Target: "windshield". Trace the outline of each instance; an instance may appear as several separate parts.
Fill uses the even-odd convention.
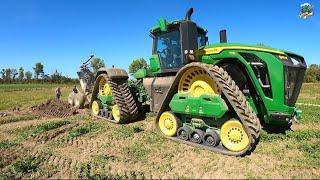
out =
[[[199,47],[207,45],[206,44],[206,38],[205,34],[200,34],[199,32],[197,40],[198,46]]]
[[[156,46],[157,44],[156,50],[159,56],[161,64],[164,70],[165,69],[171,69],[178,68],[182,65],[181,58],[181,49],[180,38],[180,34],[178,30],[160,35],[157,37],[157,41]]]

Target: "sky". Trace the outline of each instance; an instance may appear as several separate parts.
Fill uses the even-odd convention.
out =
[[[0,69],[7,68],[17,68],[21,66],[30,71],[36,62],[44,63],[44,70],[47,75],[53,73],[56,69],[64,75],[71,77],[77,77],[76,72],[81,64],[92,54],[103,59],[108,67],[114,66],[126,69],[133,60],[141,57],[150,61],[152,40],[149,36],[149,29],[156,24],[158,19],[162,17],[168,20],[183,19],[188,8],[193,7],[194,11],[192,18],[198,25],[207,28],[210,44],[218,43],[219,39],[218,33],[220,29],[227,29],[228,42],[251,44],[261,43],[276,48],[288,50],[304,56],[308,64],[320,64],[320,14],[320,0],[314,0],[194,0],[109,0],[0,0]],[[305,20],[298,17],[300,4],[310,2],[315,8],[315,16]]]

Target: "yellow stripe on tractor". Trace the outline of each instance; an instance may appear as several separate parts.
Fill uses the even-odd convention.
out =
[[[204,49],[198,51],[198,55],[203,55],[218,54],[224,50],[248,50],[259,51],[272,53],[277,54],[286,55],[285,53],[281,51],[268,49],[255,47],[241,46],[224,46],[220,47],[216,47]]]

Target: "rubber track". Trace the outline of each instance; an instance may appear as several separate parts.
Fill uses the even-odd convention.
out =
[[[116,104],[119,106],[120,110],[120,121],[117,123],[128,123],[131,121],[135,120],[138,114],[138,108],[136,103],[127,85],[126,79],[112,79],[107,76],[107,74],[103,74],[104,77],[109,85],[111,89],[113,98]],[[116,122],[113,120],[107,119],[113,122]]]
[[[181,140],[176,137],[169,137],[169,139],[200,147],[227,155],[236,156],[244,156],[250,154],[255,148],[258,142],[259,142],[261,126],[260,121],[257,116],[253,111],[251,107],[246,98],[242,92],[226,71],[219,67],[215,65],[211,65],[195,62],[196,63],[191,63],[185,66],[184,68],[200,67],[208,73],[217,84],[238,116],[243,125],[248,136],[250,141],[250,145],[242,151],[238,152],[233,152],[226,149],[220,145],[217,147],[211,147],[200,144],[196,144],[188,141]]]
[[[228,74],[228,73],[221,68],[217,66],[209,65],[205,65],[206,69],[210,70],[210,74],[217,83],[219,87],[222,91],[237,114],[245,128],[250,140],[250,146],[244,150],[242,155],[246,155],[251,153],[255,148],[259,140],[261,127],[260,121],[256,115],[253,111],[249,103],[246,98],[242,92],[236,84]]]

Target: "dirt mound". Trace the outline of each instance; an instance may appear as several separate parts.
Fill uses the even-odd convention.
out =
[[[50,117],[62,117],[60,118],[71,116],[78,113],[77,108],[73,107],[72,106],[68,104],[68,102],[56,99],[50,99],[45,103],[43,103],[39,105],[31,107],[31,108],[33,111],[41,116]]]

